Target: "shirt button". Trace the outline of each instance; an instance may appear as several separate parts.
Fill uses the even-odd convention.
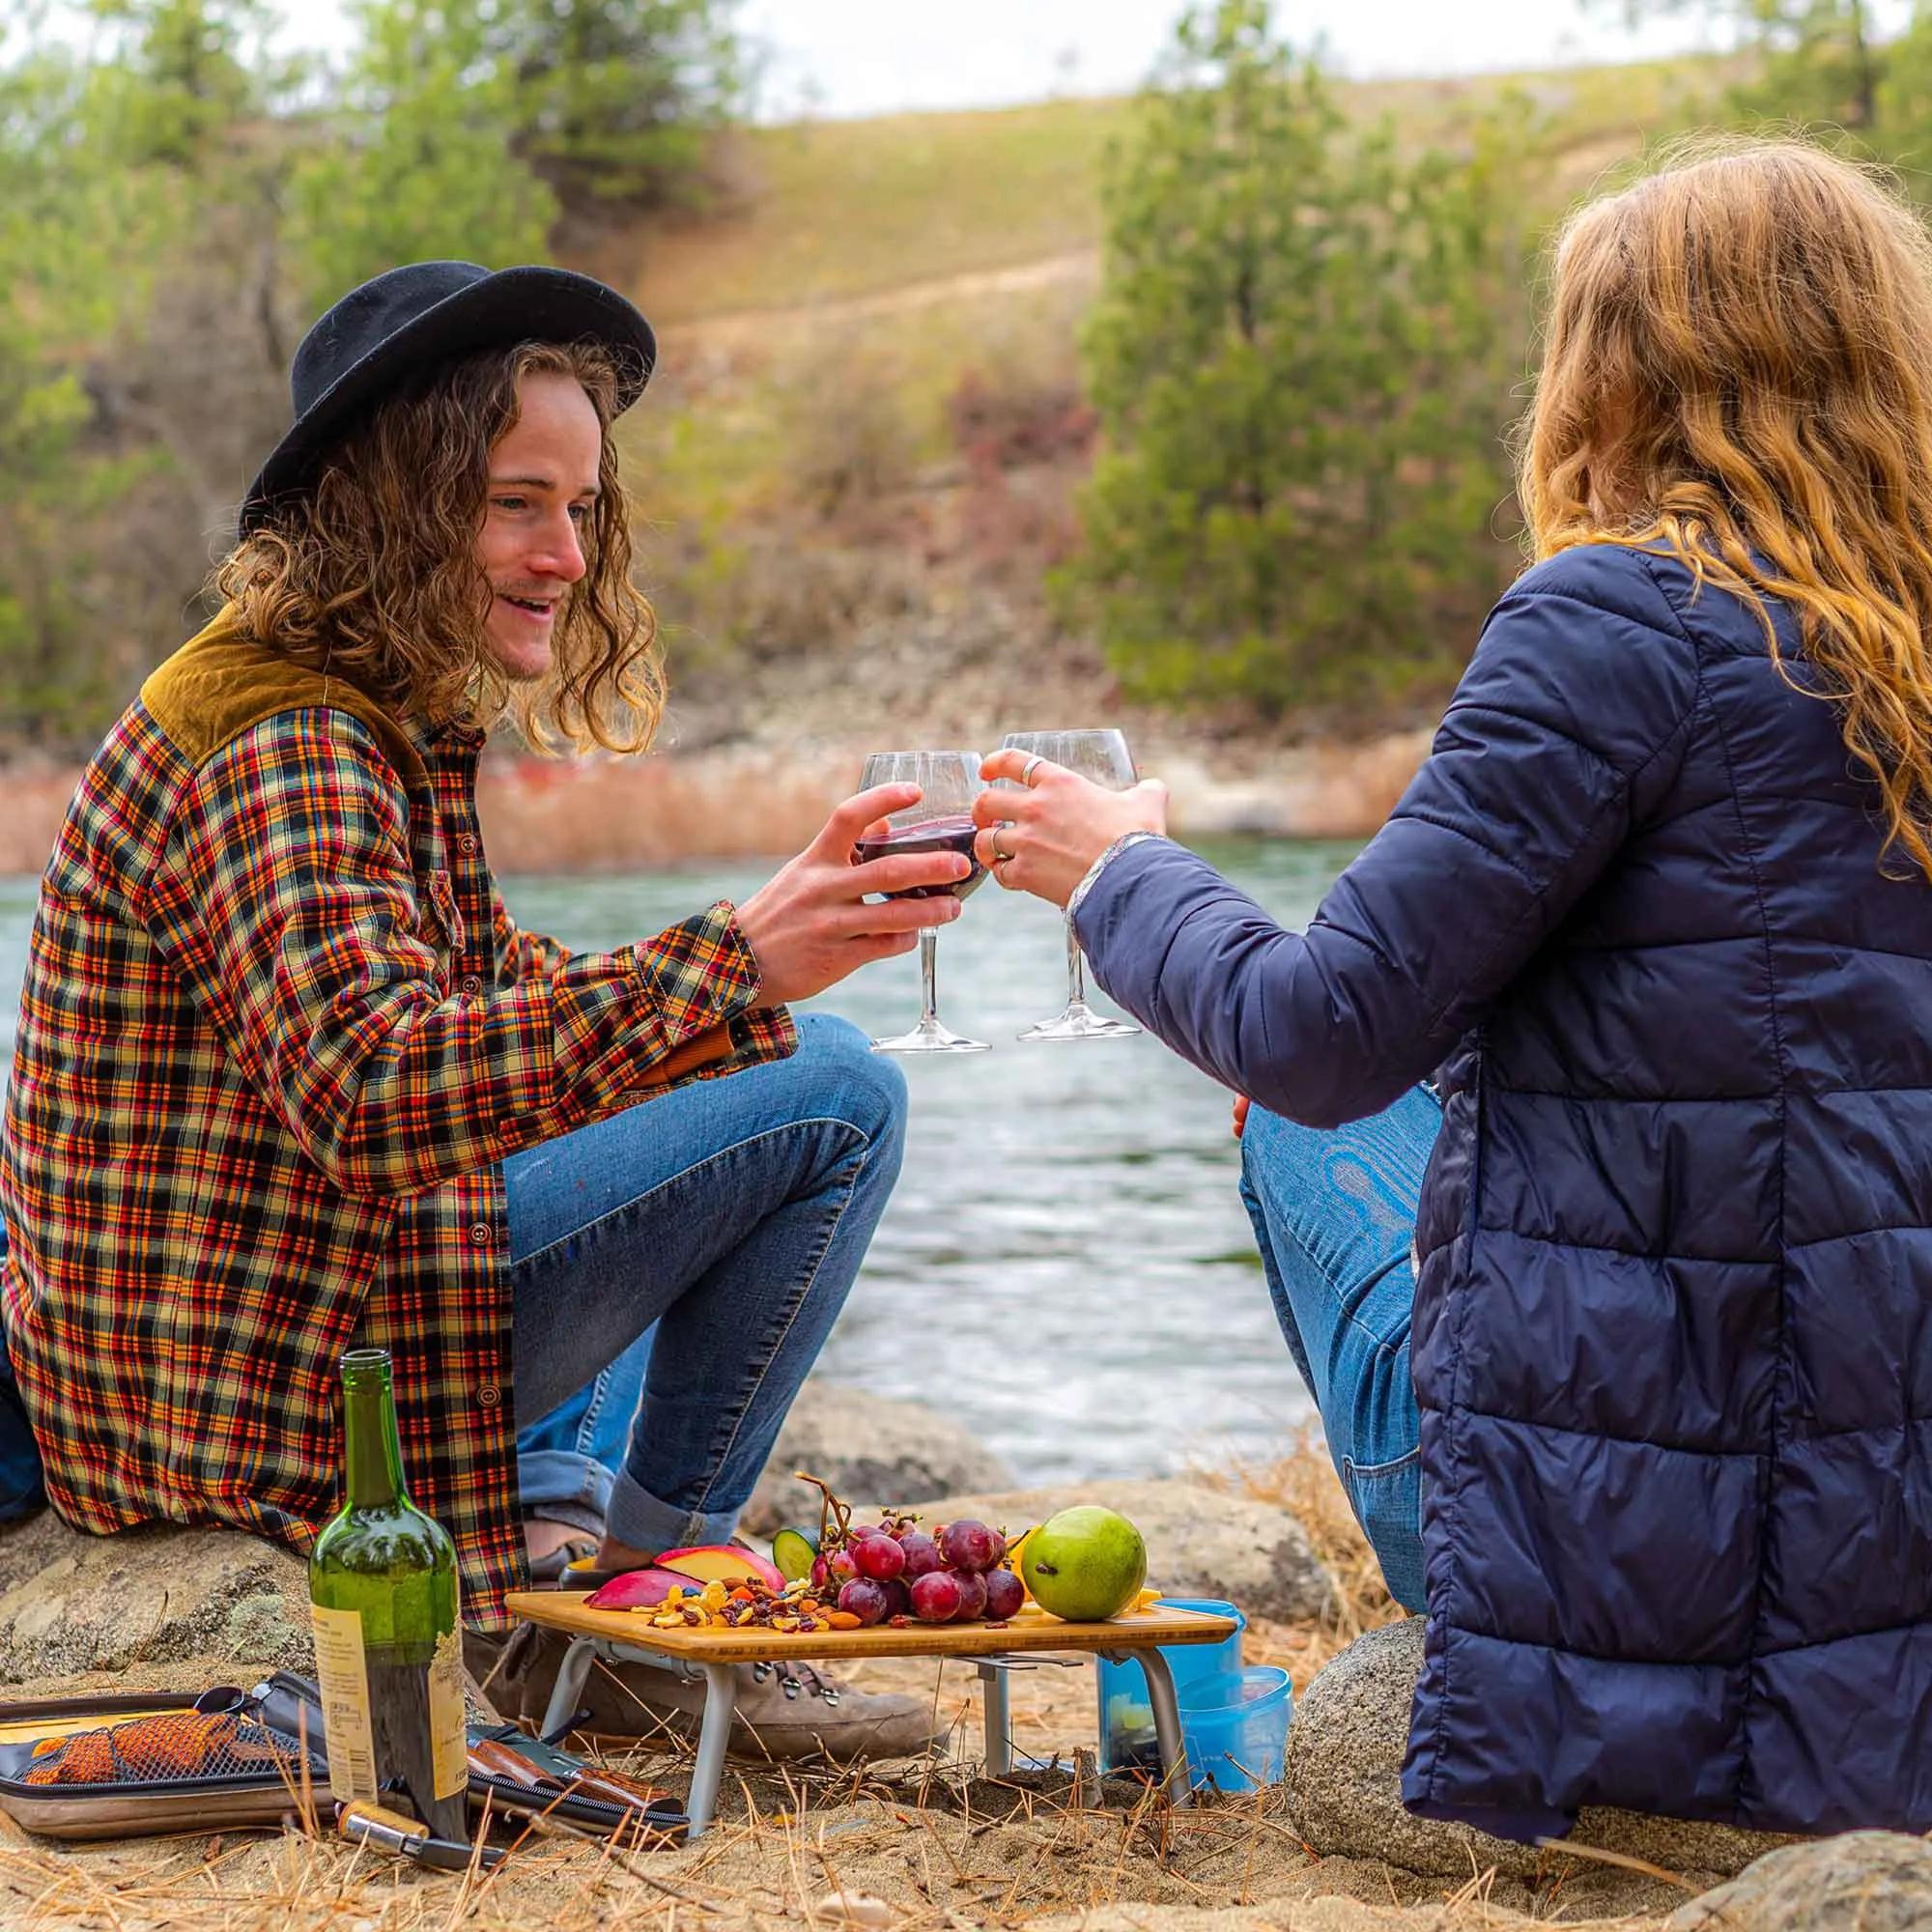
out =
[[[498,1406],[501,1401],[501,1392],[498,1386],[486,1381],[478,1386],[476,1397],[479,1406],[487,1409],[493,1409]]]
[[[460,982],[460,990],[466,997],[474,998],[482,992],[482,981],[479,976],[472,974],[464,976]]]
[[[469,1236],[472,1245],[481,1248],[494,1246],[496,1241],[495,1231],[489,1222],[480,1221],[470,1226]]]
[[[464,832],[457,839],[458,850],[465,856],[474,856],[479,848],[479,841],[475,835]]]

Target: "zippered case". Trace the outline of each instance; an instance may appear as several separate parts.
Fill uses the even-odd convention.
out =
[[[29,1831],[59,1838],[95,1839],[268,1825],[301,1809],[304,1770],[316,1804],[327,1807],[327,1767],[319,1750],[303,1751],[296,1739],[278,1733],[239,1691],[224,1690],[198,1697],[188,1694],[98,1695],[0,1704],[0,1810]]]
[[[203,1693],[98,1695],[0,1704],[0,1809],[29,1831],[57,1838],[97,1839],[273,1825],[307,1806],[325,1820],[333,1818],[325,1726],[317,1688],[295,1673],[281,1672],[248,1691],[222,1686]],[[523,1774],[515,1779],[471,1768],[469,1794],[472,1826],[484,1812],[510,1823],[536,1814],[591,1834],[619,1833],[634,1847],[682,1842],[690,1822],[681,1803],[668,1795],[621,1804],[569,1788],[578,1776],[598,1776],[597,1769],[509,1727],[469,1726],[470,1746],[495,1745],[497,1761]]]

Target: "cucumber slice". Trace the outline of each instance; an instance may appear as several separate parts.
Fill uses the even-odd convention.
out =
[[[776,1531],[771,1544],[772,1561],[788,1582],[808,1577],[818,1551],[818,1540],[815,1532],[806,1527],[788,1526]]]

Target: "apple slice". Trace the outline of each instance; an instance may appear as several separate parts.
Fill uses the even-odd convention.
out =
[[[655,1566],[657,1570],[676,1572],[689,1580],[735,1582],[761,1581],[775,1594],[782,1591],[787,1580],[776,1565],[753,1551],[731,1545],[692,1547],[659,1552]]]
[[[607,1580],[583,1599],[583,1606],[602,1609],[635,1609],[655,1608],[663,1605],[673,1587],[695,1597],[694,1578],[687,1573],[670,1571],[661,1567],[647,1567],[623,1573]]]

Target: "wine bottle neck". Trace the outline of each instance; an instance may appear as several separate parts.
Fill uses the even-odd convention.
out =
[[[382,1375],[345,1376],[345,1489],[348,1507],[361,1509],[391,1507],[407,1500],[394,1400],[385,1364]]]

